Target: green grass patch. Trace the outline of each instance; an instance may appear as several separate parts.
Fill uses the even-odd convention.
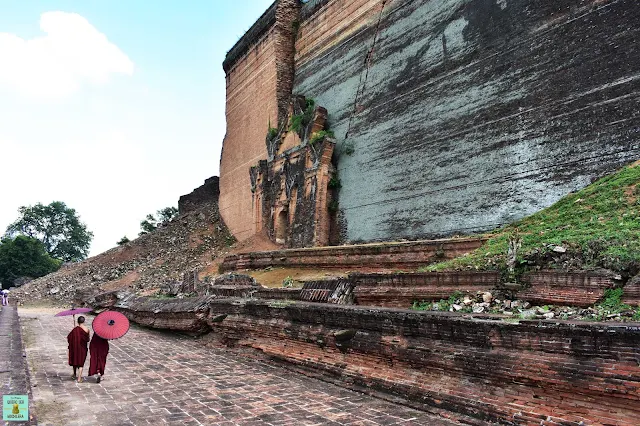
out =
[[[333,132],[329,130],[330,131],[324,130],[320,130],[322,131],[314,132],[310,139],[309,144],[313,145],[315,143],[323,141],[326,137],[330,138],[334,138],[335,136]]]
[[[485,245],[468,255],[422,268],[421,271],[433,271],[467,269],[490,270],[506,270],[506,257],[509,239],[517,234],[521,239],[522,245],[519,251],[517,267],[525,267],[552,255],[554,246],[566,247],[568,253],[577,256],[581,262],[580,267],[602,267],[614,270],[626,276],[638,272],[640,265],[640,193],[638,184],[640,180],[640,161],[597,181],[584,189],[563,198],[549,208],[486,235],[489,239]]]

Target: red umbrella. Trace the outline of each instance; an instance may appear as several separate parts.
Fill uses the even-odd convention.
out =
[[[72,308],[72,309],[60,312],[55,315],[56,316],[73,316],[74,325],[75,327],[75,315],[91,312],[93,310],[90,308]]]
[[[95,333],[105,339],[117,339],[125,335],[129,329],[129,320],[122,314],[115,311],[105,311],[96,316],[92,324]]]

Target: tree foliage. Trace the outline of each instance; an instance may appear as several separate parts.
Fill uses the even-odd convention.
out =
[[[165,207],[165,208],[158,210],[155,215],[153,214],[148,214],[145,219],[140,222],[141,231],[138,235],[144,235],[148,233],[152,232],[159,227],[172,221],[178,214],[178,209],[175,207]]]
[[[126,235],[124,236],[116,243],[120,246],[126,244],[130,242],[129,238]]]
[[[89,252],[90,243],[93,238],[93,233],[87,230],[86,225],[80,221],[79,217],[75,210],[66,206],[63,202],[55,201],[48,205],[39,203],[34,206],[24,206],[19,208],[20,218],[10,225],[6,231],[6,236],[10,238],[20,235],[31,237],[40,240],[51,257],[65,261],[77,261],[85,259]]]
[[[3,288],[7,288],[13,285],[15,280],[22,277],[38,278],[58,270],[61,264],[60,260],[54,259],[48,254],[43,243],[37,239],[21,235],[19,235],[14,238],[5,238],[0,241],[0,278]]]

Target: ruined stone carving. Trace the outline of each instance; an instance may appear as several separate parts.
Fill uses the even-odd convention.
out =
[[[249,170],[253,204],[255,232],[260,232],[264,229],[272,240],[287,247],[306,247],[330,244],[332,221],[335,216],[329,207],[336,202],[337,187],[331,188],[330,183],[335,176],[335,167],[332,161],[335,144],[331,132],[326,130],[327,112],[324,108],[315,105],[314,101],[300,96],[296,96],[291,99],[286,129],[281,123],[280,130],[270,128],[266,139],[268,158],[261,161]]]

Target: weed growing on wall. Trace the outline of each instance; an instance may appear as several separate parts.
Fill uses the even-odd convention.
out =
[[[313,115],[315,107],[315,100],[310,98],[306,100],[306,106],[304,111],[298,114],[293,115],[290,119],[289,127],[289,131],[295,132],[299,134],[303,138],[303,133],[306,128],[313,119]]]
[[[331,131],[324,130],[317,132],[313,133],[310,139],[309,144],[312,145],[325,139],[325,137],[334,138],[334,133]]]
[[[331,189],[338,189],[342,187],[341,182],[339,178],[335,176],[331,178],[328,184],[328,187]]]
[[[355,152],[355,148],[353,144],[354,143],[348,143],[344,145],[343,149],[343,153],[346,155],[350,156],[354,154]]]
[[[287,276],[283,281],[282,283],[282,287],[285,288],[289,288],[293,287],[294,283],[294,281],[292,277],[291,276]]]

